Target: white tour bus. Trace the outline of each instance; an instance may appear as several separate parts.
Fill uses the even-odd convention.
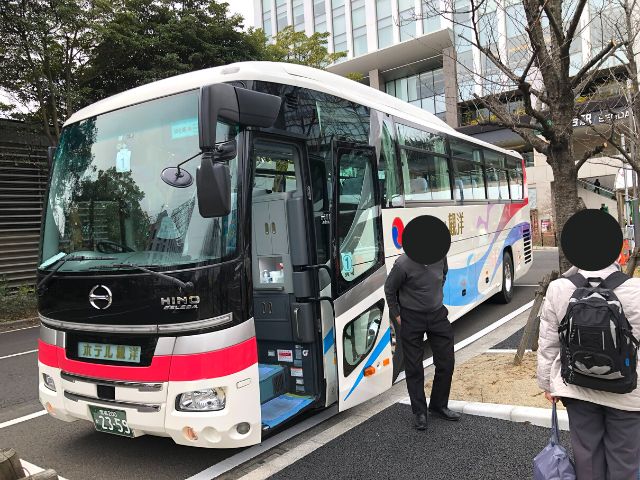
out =
[[[531,267],[531,238],[525,173],[521,156],[459,133],[430,113],[362,84],[314,68],[282,63],[247,62],[203,70],[155,82],[100,101],[75,113],[65,124],[53,161],[43,228],[38,290],[42,325],[39,346],[39,396],[49,414],[64,421],[88,420],[100,431],[131,437],[148,434],[170,437],[179,444],[218,448],[253,445],[307,411],[337,404],[343,411],[388,390],[401,368],[383,291],[385,276],[402,250],[402,229],[414,216],[435,215],[448,224],[452,237],[445,297],[451,322],[493,295],[508,303],[516,280]]]

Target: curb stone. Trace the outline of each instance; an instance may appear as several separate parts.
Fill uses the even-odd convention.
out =
[[[0,332],[6,332],[22,328],[33,326],[37,326],[41,323],[38,317],[29,318],[9,321],[0,321]]]
[[[533,246],[532,248],[533,250],[552,251],[557,251],[558,249],[558,247],[554,247],[550,246],[549,247],[539,246]]]
[[[551,427],[551,409],[535,407],[502,404],[475,402],[450,400],[448,406],[451,410],[466,414],[489,417],[516,422],[525,422],[534,425],[549,428]],[[569,431],[569,426],[567,411],[558,409],[559,429]],[[410,405],[409,396],[399,401],[399,403]]]

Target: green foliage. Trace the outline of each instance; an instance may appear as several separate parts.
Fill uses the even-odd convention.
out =
[[[179,2],[171,0],[0,0],[0,87],[32,112],[30,120],[38,119],[52,144],[57,143],[61,125],[72,112],[94,101],[152,81],[195,70],[240,61],[265,59],[266,38],[261,30],[242,31],[243,19],[239,15],[227,16],[229,5],[211,0],[190,0]],[[1,110],[15,118],[28,119],[7,105],[0,105]]]
[[[4,279],[0,279],[0,322],[25,318],[31,318],[37,316],[37,298],[33,286],[23,286],[16,288],[11,288]]]
[[[186,2],[176,2],[172,0],[121,0],[121,4],[115,11],[112,20],[98,28],[100,41],[93,51],[85,80],[94,87],[86,101],[93,101],[147,83],[183,73],[240,61],[259,60],[263,58],[265,38],[261,31],[252,30],[247,33],[242,31],[242,17],[235,15],[227,17],[228,4],[207,0],[193,0]]]
[[[303,31],[296,32],[293,27],[289,26],[278,32],[274,37],[274,43],[266,46],[266,58],[273,61],[286,62],[300,64],[322,69],[341,58],[346,57],[347,53],[343,52],[329,53],[327,47],[329,33],[315,33],[309,37]]]
[[[90,53],[97,39],[95,27],[108,19],[111,11],[110,2],[105,0],[4,0],[0,2],[0,36],[2,43],[0,50],[0,86],[25,107],[33,111],[33,116],[40,119],[47,135],[52,143],[58,139],[61,123],[77,106],[85,91],[80,79]]]

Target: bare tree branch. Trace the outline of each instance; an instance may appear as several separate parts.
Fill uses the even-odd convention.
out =
[[[500,121],[502,126],[510,129],[519,135],[540,152],[546,155],[550,144],[547,143],[532,132],[532,125],[527,125],[525,129],[520,122],[514,120],[504,105],[492,96],[479,97],[478,95],[474,95],[475,100],[481,105],[483,105],[491,111]]]
[[[596,55],[592,57],[589,61],[585,63],[581,69],[575,74],[571,80],[571,86],[575,92],[575,87],[582,84],[582,77],[592,68],[603,60],[605,56],[607,56],[612,49],[620,47],[614,40],[611,40],[607,46]]]
[[[561,27],[558,23],[553,12],[550,8],[548,0],[540,0],[540,4],[545,12],[551,28],[555,35],[557,40],[557,44],[561,46],[565,43],[565,37]]]
[[[561,47],[564,54],[568,54],[571,44],[573,40],[581,19],[583,11],[587,3],[587,0],[579,0],[576,10],[572,19],[567,29],[565,40],[565,42]]]

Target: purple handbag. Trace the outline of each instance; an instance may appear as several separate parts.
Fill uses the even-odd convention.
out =
[[[553,401],[552,414],[551,436],[548,444],[534,459],[533,463],[534,473],[534,480],[576,480],[575,467],[566,450],[560,443],[556,401]]]

